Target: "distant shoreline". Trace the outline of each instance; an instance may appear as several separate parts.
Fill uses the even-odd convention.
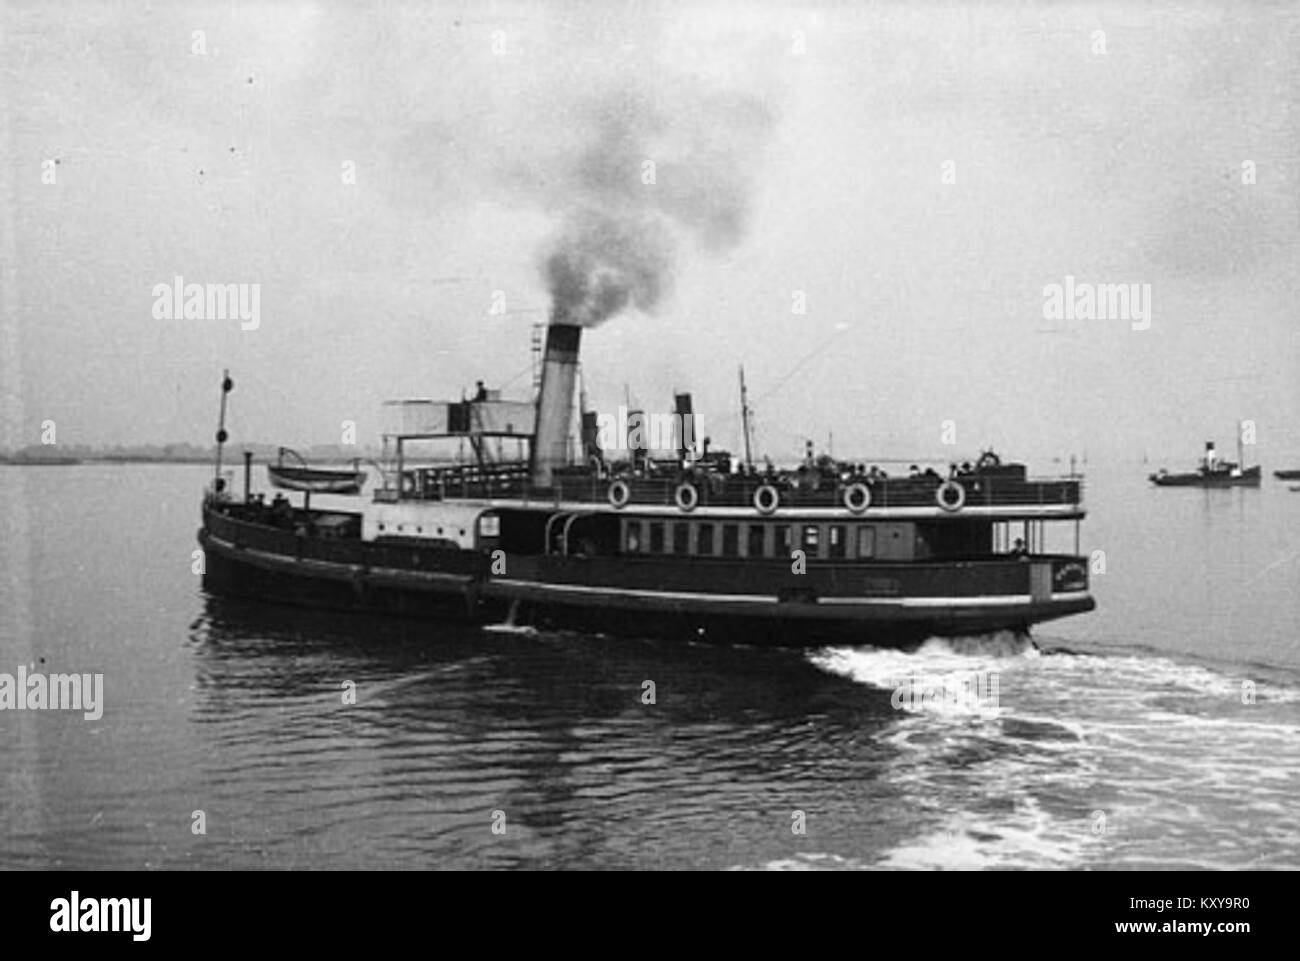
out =
[[[35,459],[37,458],[10,458],[0,457],[0,466],[24,466],[28,467],[71,466],[97,464],[144,464],[213,465],[213,458],[176,458],[133,456],[90,456],[90,457]],[[340,464],[349,466],[352,460],[340,461],[323,459],[313,463],[327,466]],[[242,460],[223,460],[224,467],[242,466]],[[255,461],[254,466],[265,465],[268,461]]]
[[[102,454],[88,453],[63,455],[0,455],[0,465],[23,466],[72,466],[84,464],[157,464],[214,465],[214,454],[161,455],[147,454]],[[312,458],[313,465],[351,465],[354,458],[320,456]],[[223,465],[230,467],[242,466],[242,451],[227,452],[223,460]],[[276,455],[257,452],[254,458],[254,465],[274,463]],[[357,455],[361,461],[378,459],[379,455]]]
[[[117,457],[97,457],[93,457],[10,458],[0,457],[0,465],[11,466],[72,466],[103,463],[122,464],[157,463],[164,464],[203,464],[212,463],[211,459],[185,458],[158,458],[125,456]]]

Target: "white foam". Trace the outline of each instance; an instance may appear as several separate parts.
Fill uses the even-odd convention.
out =
[[[756,870],[775,871],[861,870],[867,867],[859,861],[830,853],[819,852],[815,853],[801,853],[786,858],[776,859],[759,866]],[[755,870],[746,865],[732,866],[729,870]]]
[[[532,625],[520,625],[503,622],[499,623],[480,625],[480,630],[491,633],[525,636],[536,636],[540,632]]]

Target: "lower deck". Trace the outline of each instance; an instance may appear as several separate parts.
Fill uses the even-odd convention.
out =
[[[727,526],[710,535],[708,520],[644,522],[605,514],[598,527],[553,513],[526,519],[498,510],[481,517],[475,546],[467,549],[446,538],[394,534],[363,541],[360,514],[293,510],[272,518],[263,507],[227,503],[207,507],[200,539],[206,551],[205,585],[214,591],[295,603],[420,615],[441,613],[487,622],[522,612],[531,622],[640,633],[662,624],[678,635],[744,637],[755,643],[819,643],[834,637],[868,643],[1007,629],[1027,629],[1031,624],[1092,609],[1085,559],[1070,554],[975,554],[969,537],[949,544],[954,556],[916,558],[904,560],[876,548],[880,533],[867,525],[759,523]],[[795,542],[807,551],[801,563],[784,549]]]

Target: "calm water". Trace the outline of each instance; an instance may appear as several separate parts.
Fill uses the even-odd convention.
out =
[[[1099,611],[1038,629],[1036,649],[1005,637],[929,643],[913,654],[854,648],[778,652],[368,621],[206,600],[191,569],[204,467],[130,465],[0,469],[0,670],[103,672],[106,708],[97,722],[70,712],[1,712],[0,865],[134,868],[551,867],[727,868],[1018,867],[1300,868],[1300,494],[1269,478],[1259,491],[1153,490],[1139,463],[1090,476],[1084,548],[1105,550],[1106,573],[1093,578]],[[892,708],[892,690],[908,677],[958,688],[966,677],[998,674],[997,710],[961,704]],[[657,704],[641,704],[643,681],[655,681]],[[357,704],[342,704],[343,682],[356,683]],[[205,812],[206,835],[191,832],[193,812]],[[492,833],[493,812],[504,813],[505,835]],[[794,811],[803,812],[806,834],[792,833]]]

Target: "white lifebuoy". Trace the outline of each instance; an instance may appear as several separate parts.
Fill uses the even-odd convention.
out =
[[[764,484],[757,488],[753,496],[753,505],[761,514],[768,515],[774,512],[780,504],[780,497],[776,488],[768,484]]]
[[[966,498],[965,488],[959,483],[950,479],[941,484],[936,490],[936,501],[939,507],[948,512],[957,512],[964,506]],[[945,492],[956,491],[956,501],[950,501],[947,497]]]
[[[699,493],[696,487],[689,482],[683,482],[677,486],[674,495],[676,505],[682,512],[690,512],[699,504]]]
[[[609,485],[608,492],[608,499],[610,504],[616,509],[621,509],[626,506],[630,499],[630,489],[626,482],[620,479],[614,481]]]
[[[843,500],[844,505],[852,514],[861,514],[867,510],[871,503],[871,493],[869,488],[865,483],[855,482],[844,489]]]

